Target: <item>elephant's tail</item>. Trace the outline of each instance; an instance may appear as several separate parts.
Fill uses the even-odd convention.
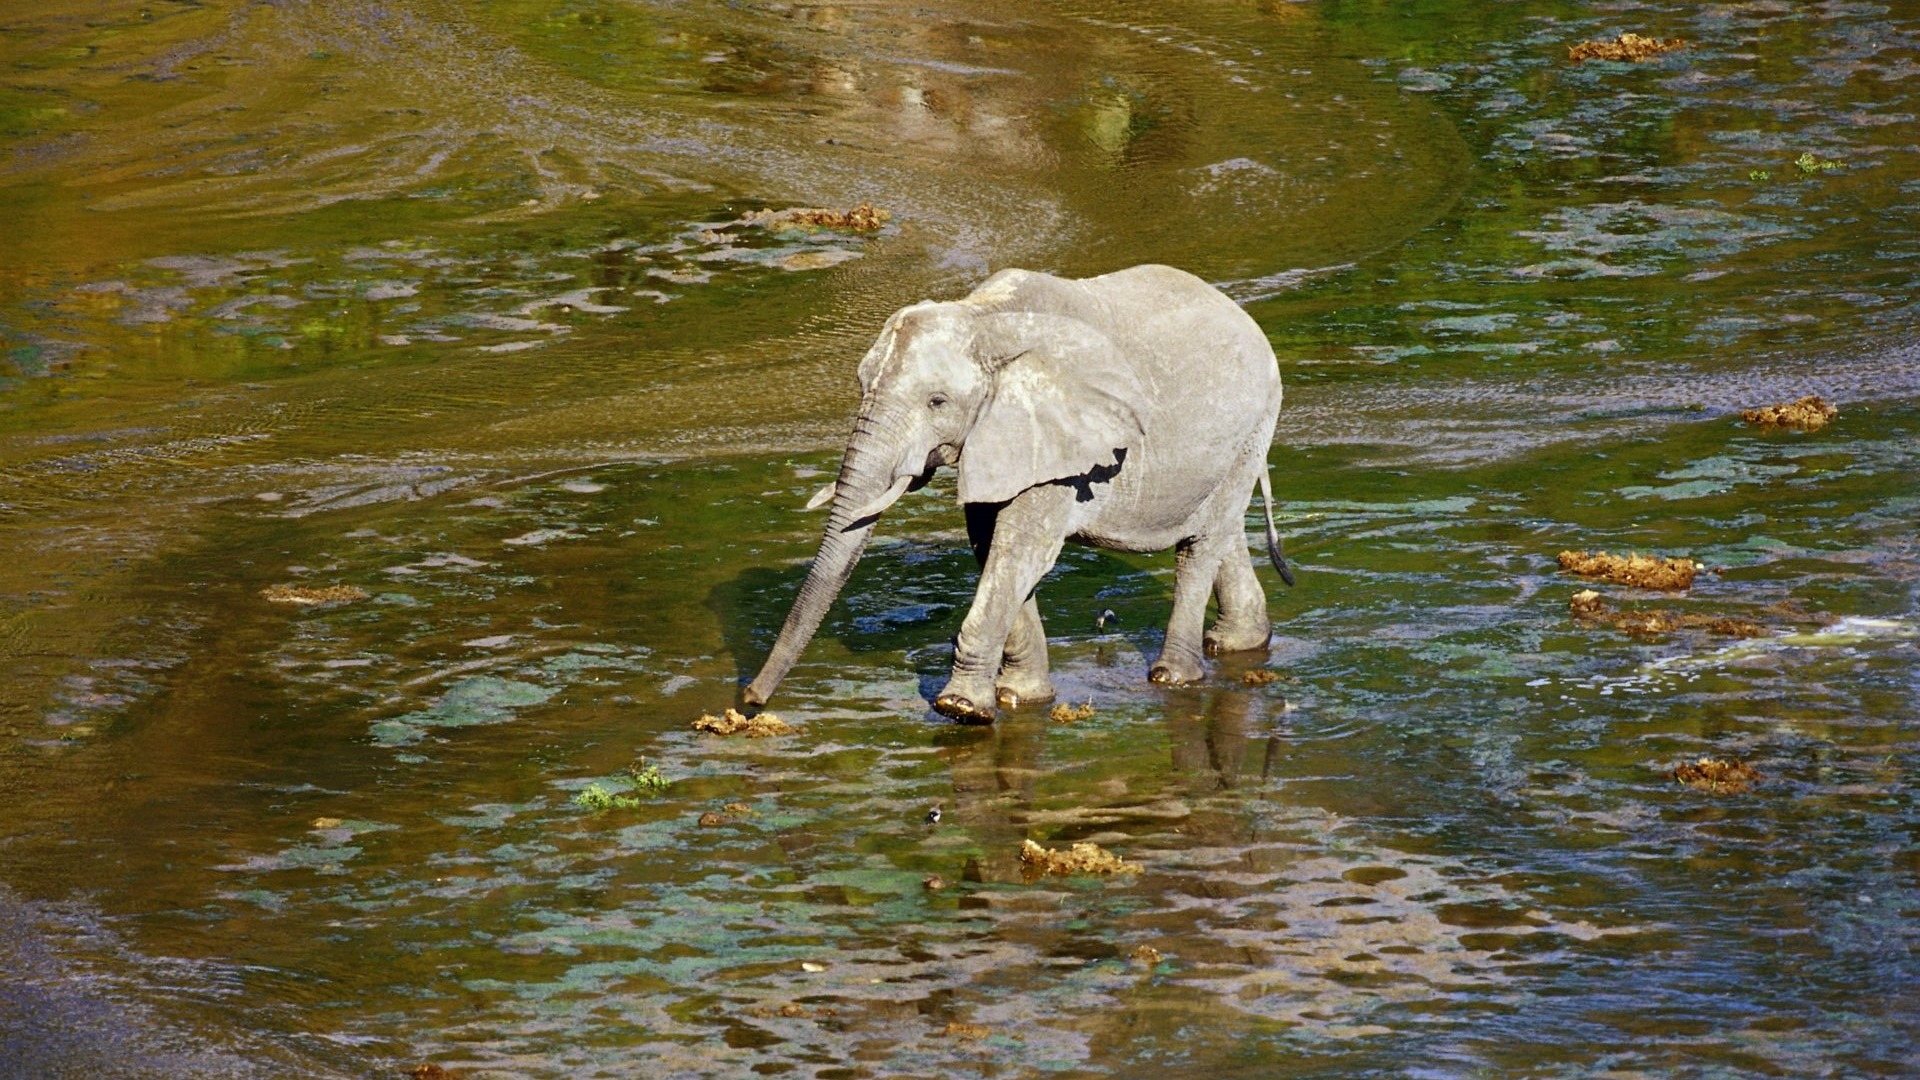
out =
[[[1268,552],[1272,563],[1283,581],[1290,588],[1295,585],[1294,575],[1284,556],[1280,539],[1274,523],[1273,512],[1273,500],[1270,487],[1269,472],[1264,463],[1259,475],[1259,485],[1263,503]]]

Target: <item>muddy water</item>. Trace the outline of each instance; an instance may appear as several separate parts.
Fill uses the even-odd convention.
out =
[[[1905,1074],[1920,1066],[1914,715],[1920,694],[1920,357],[1915,356],[1920,18],[1885,5],[1278,4],[860,7],[516,1],[491,4],[50,4],[0,23],[0,970],[0,1076],[388,1075],[426,1060],[499,1077],[745,1075]],[[1206,685],[1165,691],[1142,680],[1168,602],[1171,560],[1070,550],[1041,593],[1062,697],[1096,708],[1071,724],[1018,710],[990,730],[953,728],[927,711],[973,579],[948,483],[900,504],[776,706],[798,735],[734,743],[687,730],[758,666],[802,573],[818,520],[802,512],[851,410],[851,365],[887,311],[1016,264],[1082,274],[1149,259],[1189,266],[1245,302],[1279,347],[1290,396],[1272,460],[1302,584],[1276,596],[1273,655],[1221,662]],[[1563,546],[1689,553],[1714,569],[1679,598],[1608,589],[1612,603],[1755,620],[1764,637],[1630,637],[1568,618]],[[1098,842],[1144,866],[1138,876],[1025,880],[1021,839]],[[767,229],[752,210],[869,201],[892,215],[878,232]],[[1626,30],[1690,41],[1648,64],[1564,63],[1566,44]],[[1814,435],[1755,430],[1737,412],[1817,390],[1843,415]],[[1751,792],[1712,796],[1665,775],[1700,755],[1745,760],[1762,774]],[[361,598],[317,607],[270,603],[263,589],[336,586]],[[639,803],[596,813],[573,798],[594,783]]]

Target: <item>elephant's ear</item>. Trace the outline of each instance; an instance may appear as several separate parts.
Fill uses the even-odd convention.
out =
[[[981,315],[974,346],[976,359],[990,374],[992,389],[963,444],[958,463],[958,495],[962,503],[1002,503],[1033,486],[1115,466],[1142,435],[1147,392],[1136,371],[1110,339],[1082,321],[1062,316],[1014,312]]]

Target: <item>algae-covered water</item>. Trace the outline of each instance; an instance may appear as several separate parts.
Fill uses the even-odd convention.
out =
[[[394,1077],[427,1063],[485,1078],[752,1076],[1912,1075],[1920,1059],[1920,11],[1881,3],[1272,2],[874,5],[547,0],[278,3],[82,0],[0,10],[0,1077]],[[856,397],[851,368],[888,312],[1016,265],[1085,275],[1147,260],[1186,266],[1242,301],[1274,340],[1289,393],[1270,461],[1299,587],[1272,592],[1272,654],[1218,661],[1203,685],[1167,690],[1144,680],[1170,600],[1171,558],[1070,549],[1040,592],[1061,699],[1094,711],[1070,722],[1020,708],[989,729],[955,727],[930,712],[975,575],[950,482],[900,503],[774,707],[798,732],[750,741],[694,733],[765,657],[818,534],[803,504],[833,465]],[[1709,569],[1681,595],[1600,586],[1610,605],[1756,622],[1761,636],[1635,635],[1570,615],[1564,548],[1687,554]],[[1140,872],[1028,880],[1022,840],[1100,843]],[[879,230],[771,227],[755,210],[869,203],[890,215]],[[1761,430],[1739,412],[1816,392],[1841,409],[1821,432]],[[1631,31],[1688,43],[1644,62],[1567,61],[1568,45]],[[1748,763],[1760,777],[1746,792],[1700,792],[1668,774],[1704,756]],[[574,799],[592,784],[638,804],[594,811]]]

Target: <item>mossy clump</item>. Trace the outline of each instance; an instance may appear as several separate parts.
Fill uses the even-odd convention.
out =
[[[574,804],[590,810],[599,811],[619,809],[632,809],[643,805],[644,801],[635,795],[613,791],[594,783],[575,794],[572,800]]]
[[[462,1070],[446,1068],[435,1063],[423,1063],[408,1071],[407,1075],[416,1080],[464,1080],[465,1074]]]
[[[1649,556],[1632,553],[1624,557],[1603,552],[1567,551],[1559,552],[1558,561],[1560,568],[1576,575],[1633,587],[1672,591],[1684,590],[1690,587],[1700,569],[1699,565],[1690,558]]]
[[[1594,59],[1629,62],[1642,60],[1687,47],[1687,41],[1679,38],[1660,39],[1627,32],[1612,40],[1600,39],[1585,41],[1568,47],[1569,61],[1578,62]]]
[[[1695,789],[1715,794],[1737,794],[1749,790],[1763,775],[1744,762],[1702,757],[1695,762],[1684,763],[1669,771],[1668,775],[1678,782]]]
[[[1241,677],[1241,682],[1248,686],[1264,686],[1284,681],[1289,682],[1297,681],[1296,677],[1284,675],[1269,668],[1257,668],[1246,672]]]
[[[797,730],[772,713],[762,713],[749,717],[732,708],[727,708],[722,716],[704,714],[690,725],[695,730],[723,736],[742,734],[750,738],[758,738],[789,735]]]
[[[1164,958],[1162,952],[1150,945],[1142,944],[1135,947],[1129,952],[1129,959],[1134,963],[1148,967],[1152,967],[1160,963]]]
[[[304,605],[343,604],[367,599],[369,595],[365,590],[349,585],[332,585],[320,587],[310,587],[277,585],[263,588],[259,595],[268,602]]]
[[[772,229],[795,228],[819,228],[866,232],[878,231],[891,217],[889,212],[864,202],[848,210],[801,207],[778,210],[750,211],[740,219],[745,223]]]
[[[633,782],[636,790],[651,793],[664,792],[672,783],[661,774],[658,766],[648,762],[645,757],[639,757],[629,764],[626,771],[629,777]]]
[[[1583,590],[1572,597],[1569,603],[1570,613],[1580,621],[1606,625],[1630,634],[1645,635],[1662,635],[1684,630],[1702,630],[1717,635],[1740,638],[1762,637],[1768,634],[1767,627],[1749,620],[1692,613],[1651,610],[1624,611],[1613,608],[1595,590]]]
[[[1076,842],[1066,851],[1046,848],[1029,839],[1023,841],[1019,857],[1024,870],[1031,876],[1093,874],[1138,873],[1144,868],[1139,864],[1127,862],[1110,852],[1090,842]]]
[[[1793,163],[1803,174],[1810,175],[1838,170],[1844,167],[1844,163],[1838,160],[1817,158],[1812,152],[1802,152]]]
[[[1053,706],[1049,713],[1050,720],[1057,722],[1073,722],[1089,719],[1095,715],[1096,711],[1091,699],[1080,705],[1060,703]]]
[[[1811,394],[1791,402],[1742,411],[1742,419],[1747,423],[1763,428],[1785,427],[1810,432],[1820,430],[1839,415],[1839,410],[1816,394]]]

